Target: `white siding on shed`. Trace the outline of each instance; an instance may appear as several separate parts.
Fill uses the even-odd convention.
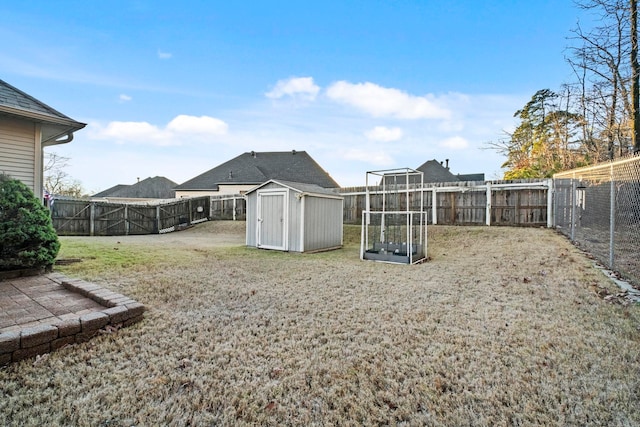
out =
[[[283,246],[286,250],[294,252],[303,252],[318,251],[338,248],[342,246],[343,226],[342,220],[343,208],[343,198],[333,193],[328,192],[320,187],[297,183],[283,182],[272,180],[249,191],[246,196],[247,203],[246,242],[248,246],[269,248],[261,243],[261,227],[265,224],[270,224],[283,218],[285,230],[284,237],[287,241]],[[283,216],[273,207],[269,210],[262,210],[261,196],[274,193],[283,194],[287,201],[284,205],[287,213]],[[275,214],[276,218],[261,218],[262,215]],[[310,193],[311,188],[318,193]]]
[[[327,248],[342,245],[343,233],[343,200],[322,198],[306,195],[303,200],[304,204],[304,232],[303,243],[304,251],[313,251]]]

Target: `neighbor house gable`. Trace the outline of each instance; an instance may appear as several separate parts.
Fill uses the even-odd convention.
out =
[[[417,168],[417,170],[423,173],[424,183],[441,183],[467,181],[484,181],[484,173],[466,174],[459,174],[455,175],[450,171],[449,164],[449,160],[447,159],[445,164],[434,159],[426,162]]]
[[[324,169],[323,170],[307,152],[294,150],[287,152],[246,152],[176,187],[176,196],[181,197],[206,194],[228,194],[244,192],[271,179],[293,182],[298,182],[317,185],[323,188],[338,188],[339,186]]]
[[[94,198],[117,199],[171,199],[175,198],[175,193],[174,189],[177,183],[165,177],[158,176],[147,178],[132,185],[126,185],[120,184],[103,191],[92,196]]]

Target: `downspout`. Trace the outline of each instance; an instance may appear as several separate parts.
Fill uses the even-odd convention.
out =
[[[53,140],[42,141],[42,135],[41,128],[38,124],[37,132],[39,133],[38,139],[42,142],[40,142],[39,153],[39,158],[36,162],[40,164],[35,165],[37,177],[34,182],[34,186],[39,186],[39,188],[34,188],[34,192],[41,201],[43,196],[44,188],[44,172],[43,168],[44,160],[44,148],[50,146],[72,142],[74,136],[73,132],[68,132],[63,140],[54,139],[52,144],[49,142]]]
[[[32,189],[37,199],[42,203],[43,201],[44,175],[43,168],[44,156],[41,125],[38,123],[35,124],[34,145],[35,145],[34,150],[33,179],[33,187]]]
[[[66,135],[66,139],[62,140],[57,139],[52,141],[54,142],[50,144],[48,144],[45,142],[42,143],[43,147],[46,146],[61,144],[67,143],[71,142],[74,138],[74,133],[72,132],[68,132]]]

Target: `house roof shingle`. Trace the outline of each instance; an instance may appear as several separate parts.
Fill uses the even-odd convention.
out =
[[[93,197],[143,198],[154,199],[170,199],[175,197],[175,191],[173,190],[178,184],[164,177],[157,176],[152,178],[150,177],[132,185],[117,185],[94,195]]]
[[[112,195],[125,188],[129,187],[129,185],[125,184],[119,184],[114,186],[95,194],[91,197],[107,197]]]
[[[84,128],[86,124],[78,122],[2,80],[0,80],[0,115],[9,115],[42,123],[46,125],[43,130],[43,142],[52,141],[60,137]]]
[[[324,188],[338,188],[339,186],[324,169],[319,166],[307,152],[294,150],[286,152],[246,152],[208,171],[189,180],[174,189],[179,190],[218,190],[220,184],[260,184],[271,179],[317,185]]]
[[[426,162],[417,168],[417,170],[423,172],[423,182],[427,183],[438,182],[455,182],[459,181],[457,177],[449,171],[449,169],[443,166],[441,163],[434,159]]]
[[[476,173],[474,174],[456,174],[457,178],[461,181],[485,181],[485,174],[483,173]]]

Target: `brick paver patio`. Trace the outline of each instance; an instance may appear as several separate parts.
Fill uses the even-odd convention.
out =
[[[66,289],[59,283],[52,280],[47,276],[34,276],[0,281],[0,332],[13,331],[43,324],[49,324],[57,320],[62,321],[79,317],[90,312],[104,310],[104,306],[85,296]]]
[[[76,279],[70,279],[55,272],[46,275],[0,280],[0,366],[50,352],[68,345],[85,342],[103,329],[109,327],[113,330],[133,324],[141,320],[145,309],[143,305],[122,294],[116,293],[95,284]]]

